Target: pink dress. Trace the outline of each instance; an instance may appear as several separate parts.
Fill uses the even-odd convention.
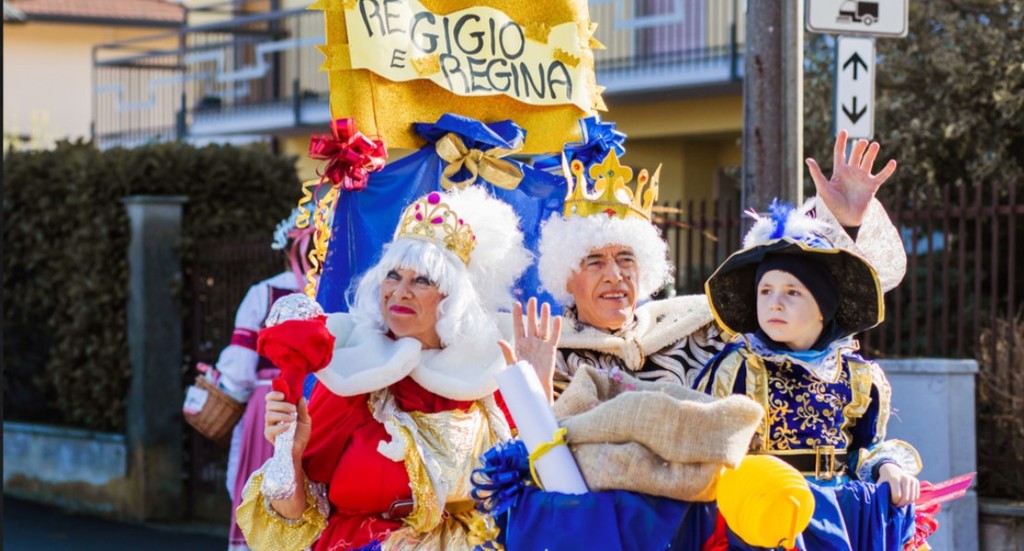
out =
[[[300,291],[299,283],[292,272],[284,272],[252,286],[240,305],[236,316],[235,327],[230,345],[222,351],[216,366],[220,374],[220,387],[238,401],[247,403],[245,412],[233,431],[228,463],[226,485],[232,500],[232,518],[229,536],[229,551],[247,551],[249,547],[235,520],[235,510],[241,502],[243,488],[251,473],[263,465],[273,455],[273,445],[263,437],[266,394],[271,390],[271,382],[280,371],[256,353],[257,336],[273,303],[282,297]]]

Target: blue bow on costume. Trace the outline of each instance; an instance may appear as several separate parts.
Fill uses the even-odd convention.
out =
[[[317,300],[328,313],[347,311],[345,295],[352,281],[376,262],[384,245],[390,241],[395,227],[405,207],[430,192],[444,189],[444,185],[486,184],[491,194],[511,205],[520,217],[527,247],[536,254],[540,224],[553,214],[562,212],[567,186],[563,177],[536,169],[506,156],[512,154],[522,146],[526,133],[511,120],[487,124],[458,115],[444,114],[435,124],[415,123],[414,130],[427,141],[428,145],[372,174],[365,190],[340,194],[331,228],[331,236],[317,292]],[[551,302],[550,296],[541,292],[536,267],[532,265],[517,283],[516,298],[522,301],[532,296]],[[510,174],[519,182],[509,185]],[[502,181],[491,182],[488,177]]]
[[[602,549],[620,551],[645,551],[649,550],[700,551],[714,529],[718,511],[714,503],[690,503],[619,490],[602,491],[576,495],[547,492],[530,483],[529,453],[521,440],[495,445],[480,457],[481,467],[474,470],[470,478],[474,488],[471,493],[478,510],[491,516],[500,530],[496,542],[506,549],[546,549],[550,551],[574,551],[578,549]]]
[[[471,481],[474,487],[470,495],[476,503],[479,511],[495,516],[501,515],[516,504],[531,476],[529,453],[524,443],[518,438],[507,442],[498,444],[483,454],[480,458],[481,467],[474,469],[471,475]]]
[[[535,157],[533,164],[534,168],[551,172],[562,173],[562,155],[564,154],[567,163],[577,159],[587,166],[601,162],[610,150],[615,150],[620,157],[625,154],[624,144],[626,137],[625,133],[615,130],[615,123],[602,122],[599,116],[595,116],[579,120],[582,138],[581,142],[566,144],[562,153]]]

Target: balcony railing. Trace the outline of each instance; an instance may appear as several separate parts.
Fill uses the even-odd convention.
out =
[[[596,37],[608,49],[595,52],[595,58],[598,84],[607,87],[606,95],[633,94],[677,88],[691,88],[722,85],[738,81],[742,77],[743,17],[738,0],[589,0],[591,20],[599,22]]]
[[[94,138],[100,147],[173,140],[201,141],[243,139],[272,135],[302,134],[326,125],[330,117],[327,73],[319,71],[324,56],[314,47],[325,42],[322,12],[298,9],[245,13],[245,3],[234,2],[187,11],[187,24],[179,32],[101,45],[94,48]],[[598,83],[607,87],[607,96],[735,83],[741,76],[742,22],[737,0],[591,0],[591,18],[600,23],[596,36],[608,49],[595,53]]]

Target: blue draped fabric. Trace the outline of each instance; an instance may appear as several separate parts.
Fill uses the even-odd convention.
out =
[[[308,401],[312,395],[314,389],[317,381],[315,374],[311,373],[304,378],[302,396]]]
[[[528,549],[562,550],[597,549],[613,551],[652,550],[701,551],[715,530],[718,513],[716,503],[690,503],[620,490],[592,492],[580,496],[544,491],[530,483],[528,452],[520,440],[513,441],[495,446],[481,456],[481,467],[474,470],[471,480],[474,487],[472,494],[479,510],[493,516],[500,531],[497,541],[509,550]],[[809,525],[797,539],[795,548],[804,551],[902,551],[903,544],[911,538],[915,530],[913,506],[895,507],[890,503],[890,486],[858,482],[842,476],[828,483],[809,480],[809,487],[815,499],[815,510]],[[747,544],[726,528],[730,551],[765,551]]]
[[[879,485],[850,481],[832,486],[820,485],[810,480],[810,488],[815,498],[815,510],[809,525],[797,540],[796,548],[802,551],[813,551],[825,549],[837,551],[902,551],[904,543],[913,536],[915,528],[913,506],[895,507],[890,502],[890,488],[888,484]],[[763,549],[745,544],[731,532],[729,538],[732,551],[759,551]]]
[[[502,531],[506,549],[519,550],[575,551],[585,549],[599,549],[603,551],[651,551],[660,550],[699,551],[714,529],[717,511],[714,503],[690,503],[619,490],[596,492],[579,495],[563,494],[543,491],[534,486],[527,486],[517,505],[508,511]]]
[[[367,188],[360,192],[341,193],[332,224],[332,233],[318,289],[317,300],[328,313],[348,311],[345,295],[352,281],[373,265],[385,244],[391,241],[394,229],[404,208],[418,198],[432,191],[440,190],[441,173],[447,165],[436,153],[434,143],[448,133],[457,134],[468,149],[515,148],[523,143],[525,132],[510,120],[487,124],[461,116],[446,114],[433,124],[419,123],[414,124],[415,131],[428,141],[428,145],[414,153],[388,165],[382,171],[371,174]],[[527,246],[535,254],[540,225],[553,213],[561,213],[566,191],[565,178],[533,168],[506,156],[523,171],[523,179],[515,190],[505,190],[478,179],[496,197],[512,205],[521,218]],[[517,284],[516,295],[521,301],[536,295],[541,300],[551,301],[550,296],[541,292],[536,267],[531,266]],[[464,171],[451,178],[457,182],[464,181],[468,174]]]

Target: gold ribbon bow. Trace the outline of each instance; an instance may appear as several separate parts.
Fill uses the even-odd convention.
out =
[[[535,468],[535,462],[556,446],[561,445],[566,445],[565,438],[567,430],[565,427],[555,430],[552,440],[539,445],[534,451],[529,454],[529,462],[531,475],[536,485],[542,489],[544,488],[540,481]]]
[[[454,187],[462,189],[474,183],[479,177],[496,186],[508,190],[516,189],[523,177],[522,171],[512,162],[501,158],[521,150],[522,145],[509,149],[496,147],[485,151],[477,149],[468,149],[457,134],[448,133],[435,143],[436,154],[448,164],[442,173],[441,184],[446,191]],[[461,182],[455,182],[450,179],[463,168],[471,172],[471,177]]]
[[[467,540],[470,545],[474,546],[474,549],[497,550],[502,550],[505,548],[496,541],[500,534],[500,529],[489,516],[484,515],[474,510],[467,524]]]

